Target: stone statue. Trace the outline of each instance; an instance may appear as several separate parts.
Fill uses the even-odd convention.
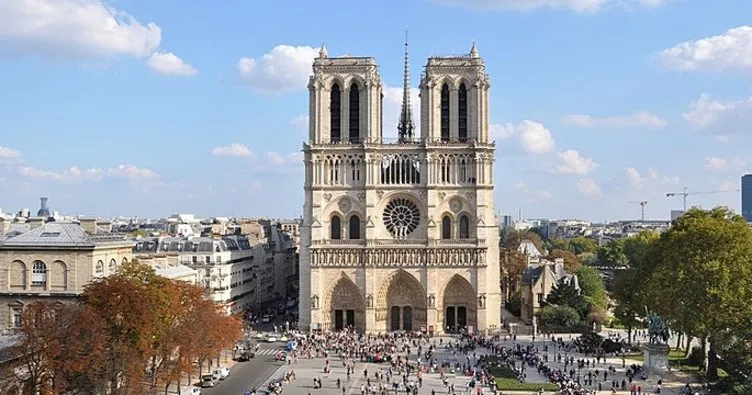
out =
[[[650,344],[666,344],[670,338],[670,331],[666,323],[660,316],[654,312],[648,316],[648,331],[650,340]],[[646,312],[647,314],[647,307]]]

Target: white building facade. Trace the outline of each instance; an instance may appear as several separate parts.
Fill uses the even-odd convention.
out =
[[[305,145],[305,200],[300,252],[300,328],[334,330],[351,327],[361,332],[380,332],[397,330],[445,332],[467,328],[495,331],[500,325],[499,226],[493,199],[494,144],[489,141],[489,77],[474,45],[469,55],[429,58],[420,82],[420,137],[414,129],[409,93],[409,69],[406,51],[403,105],[396,142],[383,138],[383,124],[382,84],[375,59],[366,57],[329,57],[324,47],[315,61],[309,85],[310,99],[309,141]]]

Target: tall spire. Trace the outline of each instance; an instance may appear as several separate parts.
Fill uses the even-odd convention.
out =
[[[405,46],[404,65],[403,88],[403,97],[401,113],[398,128],[400,142],[406,142],[411,141],[414,137],[414,132],[415,126],[412,117],[412,112],[410,98],[410,79],[409,64],[408,41],[407,30],[405,33]]]

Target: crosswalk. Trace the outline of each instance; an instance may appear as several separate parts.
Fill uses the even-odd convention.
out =
[[[285,350],[281,349],[260,349],[257,353],[256,351],[256,355],[275,355],[280,352]]]

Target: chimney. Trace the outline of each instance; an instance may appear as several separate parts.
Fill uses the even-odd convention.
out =
[[[95,218],[80,218],[79,221],[80,225],[84,230],[85,231],[90,234],[95,234],[97,231],[97,219]]]
[[[46,218],[40,217],[30,217],[27,222],[28,222],[30,226],[30,230],[41,226],[44,225]]]
[[[45,210],[47,209],[47,202],[48,198],[46,197],[41,197],[40,200],[40,209]]]
[[[0,235],[6,233],[10,230],[11,223],[13,223],[9,219],[2,217],[0,217]]]

